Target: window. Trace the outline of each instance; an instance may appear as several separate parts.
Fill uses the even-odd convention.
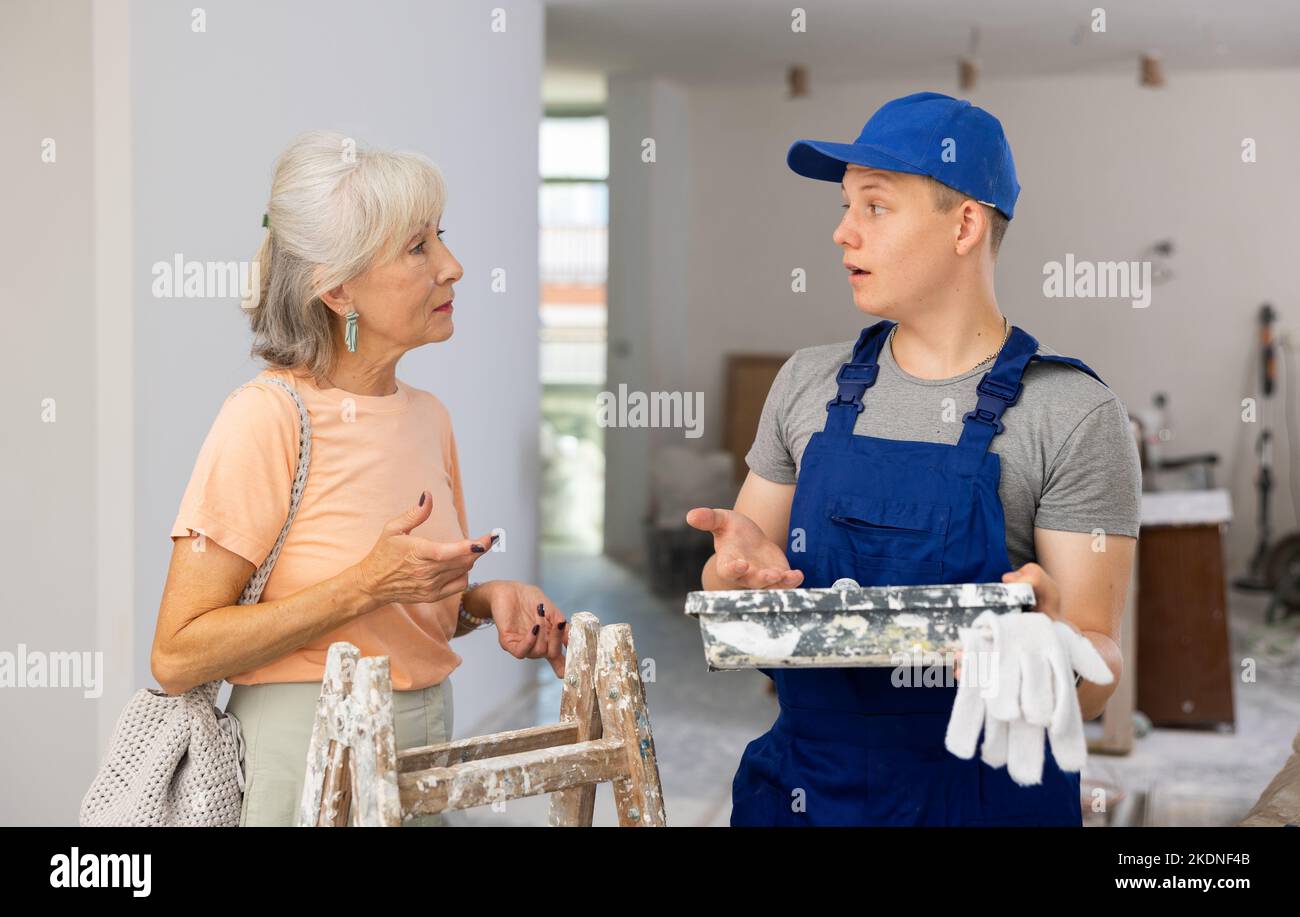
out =
[[[604,487],[603,435],[596,423],[595,398],[605,388],[608,227],[608,122],[602,114],[576,117],[547,117],[542,120],[540,137],[541,185],[539,194],[541,309],[540,361],[542,389],[541,453],[542,461],[542,543],[544,548],[594,554],[601,552]]]

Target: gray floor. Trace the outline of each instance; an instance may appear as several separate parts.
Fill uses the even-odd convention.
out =
[[[565,612],[592,611],[605,623],[630,622],[640,659],[654,661],[654,678],[645,684],[669,825],[726,826],[730,811],[730,781],[746,743],[769,728],[776,712],[775,698],[767,691],[768,678],[756,672],[709,672],[704,665],[697,624],[682,613],[681,599],[662,599],[651,594],[637,576],[607,558],[552,555],[544,557],[542,586]],[[1083,779],[1122,788],[1123,794],[1096,823],[1142,825],[1228,825],[1239,821],[1289,755],[1291,739],[1300,727],[1300,617],[1273,628],[1263,626],[1263,601],[1231,594],[1229,600],[1234,659],[1256,658],[1258,680],[1234,685],[1238,727],[1233,733],[1156,729],[1138,739],[1134,753],[1121,757],[1090,755]],[[560,682],[539,662],[537,688],[511,711],[475,730],[484,733],[557,721]],[[546,825],[548,796],[508,801],[499,811],[487,806],[448,815],[452,823],[478,825]],[[616,824],[609,785],[602,785],[597,791],[596,825]]]
[[[1264,622],[1266,601],[1257,595],[1228,593],[1231,651],[1238,677],[1233,686],[1236,721],[1233,732],[1156,728],[1137,740],[1133,754],[1120,757],[1090,755],[1084,777],[1121,787],[1128,799],[1119,806],[1111,823],[1128,825],[1191,826],[1228,826],[1238,824],[1289,756],[1292,741],[1300,727],[1300,615],[1270,626]],[[1254,660],[1254,681],[1241,677],[1243,660]]]

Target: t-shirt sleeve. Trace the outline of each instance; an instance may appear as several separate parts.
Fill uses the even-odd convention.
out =
[[[251,383],[235,391],[224,402],[203,443],[171,531],[172,539],[198,533],[260,567],[276,542],[287,517],[298,456],[297,409],[287,394],[269,384]]]
[[[793,367],[797,353],[784,363],[774,379],[766,398],[753,444],[746,456],[746,462],[750,469],[767,480],[781,484],[791,484],[797,481],[796,464],[788,446],[788,439],[785,428],[789,395],[792,385]]]
[[[1139,531],[1142,487],[1139,455],[1126,410],[1119,399],[1112,397],[1089,412],[1069,435],[1049,468],[1034,523],[1036,528],[1090,533],[1098,528],[1106,533],[1137,537]]]

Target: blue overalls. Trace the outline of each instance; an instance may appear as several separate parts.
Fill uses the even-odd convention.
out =
[[[1035,359],[1066,363],[1101,379],[1078,359],[1036,354],[1037,340],[1014,325],[993,367],[979,382],[977,408],[963,417],[963,431],[957,445],[888,439],[852,433],[865,390],[877,380],[878,354],[894,322],[880,321],[862,331],[850,360],[837,373],[838,395],[828,403],[825,429],[809,438],[793,499],[787,555],[791,568],[803,571],[805,588],[825,588],[845,576],[864,586],[997,582],[1012,568],[1007,554],[1003,509],[998,495],[1000,456],[988,449],[993,436],[1004,429],[1000,415],[1020,397],[1023,370]],[[955,756],[943,746],[956,686],[893,686],[890,668],[763,669],[776,683],[781,712],[770,730],[747,745],[733,782],[732,826],[865,825],[1081,825],[1080,775],[1062,771],[1047,747],[1041,785],[1021,788],[1000,768]]]

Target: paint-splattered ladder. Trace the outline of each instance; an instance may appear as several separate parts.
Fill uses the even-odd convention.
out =
[[[663,826],[666,822],[649,718],[629,624],[602,626],[593,614],[582,612],[572,616],[559,723],[396,751],[388,656],[364,657],[352,643],[336,642],[330,648],[308,755],[306,777],[298,818],[298,826],[398,826],[405,818],[501,802],[514,798],[551,793],[550,824],[558,826],[591,826],[596,784],[611,781],[620,826]]]

